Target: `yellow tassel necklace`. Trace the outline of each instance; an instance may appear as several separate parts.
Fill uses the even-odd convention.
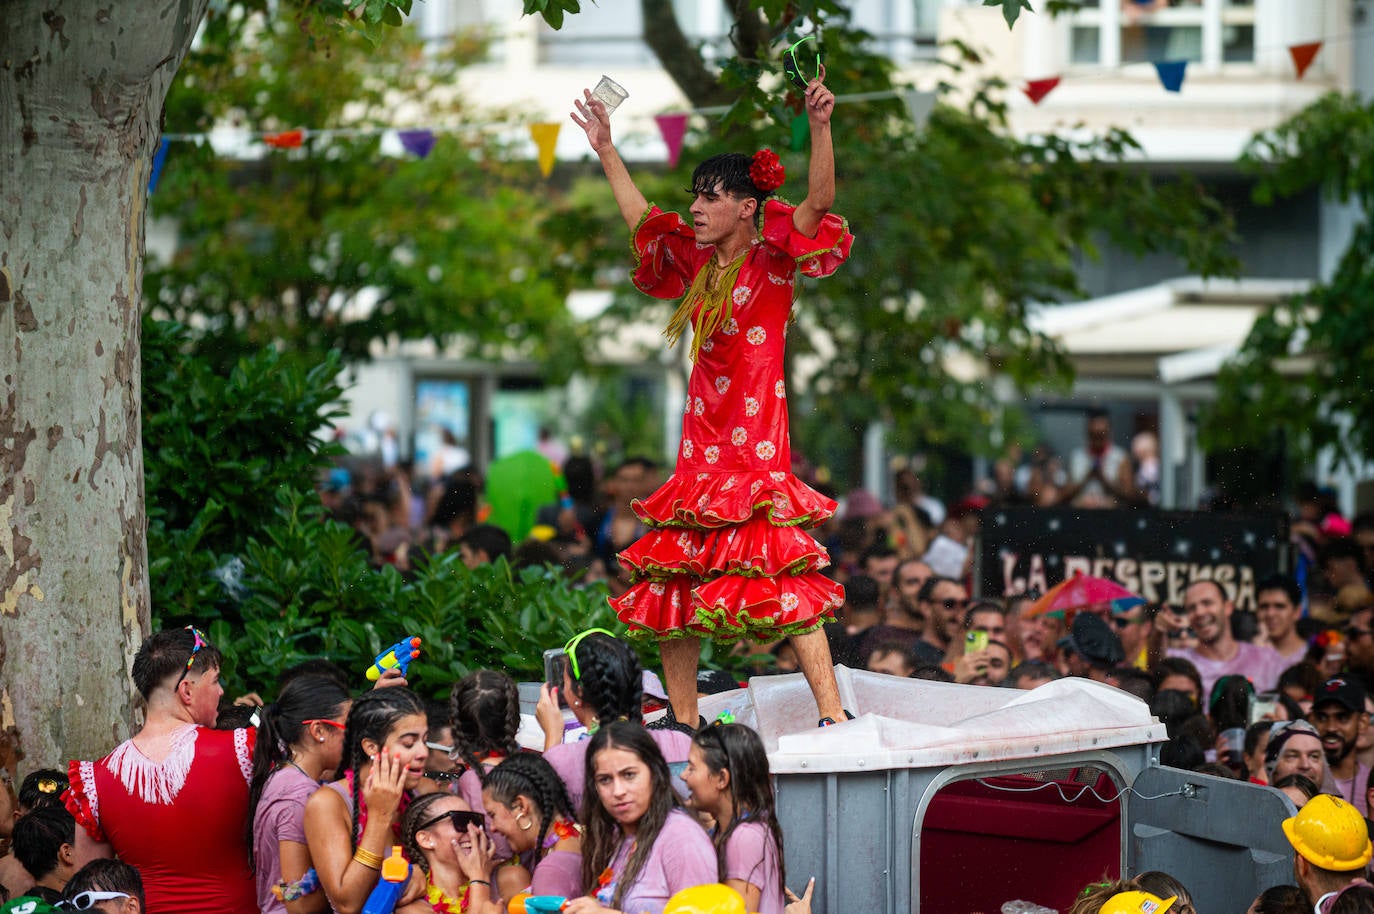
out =
[[[711,337],[721,325],[730,319],[732,310],[732,294],[737,277],[753,245],[749,244],[737,257],[722,267],[714,253],[707,263],[696,275],[689,289],[663,332],[671,347],[677,343],[689,323],[693,325],[694,336],[691,354],[692,362],[696,361],[703,342]]]

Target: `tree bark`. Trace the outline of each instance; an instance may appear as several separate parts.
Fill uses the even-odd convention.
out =
[[[0,374],[5,382],[0,410],[0,723],[16,738],[29,767],[61,765],[68,758],[96,758],[128,735],[136,707],[128,669],[149,624],[140,404],[140,317],[146,190],[165,95],[208,5],[208,0],[5,0],[0,40]]]
[[[643,36],[644,40],[672,79],[694,107],[707,107],[728,104],[734,99],[720,85],[716,76],[706,65],[701,54],[682,31],[672,3],[661,0],[640,0]]]

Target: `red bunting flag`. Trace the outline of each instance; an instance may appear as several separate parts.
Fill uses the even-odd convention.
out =
[[[1027,81],[1022,90],[1032,103],[1037,105],[1054,89],[1059,85],[1061,77],[1053,77]]]
[[[668,160],[670,167],[677,167],[683,143],[688,117],[687,113],[655,114],[655,120],[658,125],[668,152]]]
[[[1293,45],[1288,48],[1296,70],[1297,77],[1300,81],[1323,45],[1322,41]]]
[[[275,134],[269,134],[262,137],[263,142],[270,146],[281,149],[298,148],[302,146],[304,137],[304,129],[296,129]]]

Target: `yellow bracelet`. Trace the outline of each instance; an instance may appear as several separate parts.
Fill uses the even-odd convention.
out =
[[[379,854],[367,850],[361,847],[357,847],[353,855],[353,859],[357,862],[366,867],[375,870],[380,870],[383,862],[383,857]]]

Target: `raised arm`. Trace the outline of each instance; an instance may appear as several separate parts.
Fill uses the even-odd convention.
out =
[[[591,148],[597,153],[622,215],[630,229],[635,229],[648,206],[648,201],[638,189],[613,144],[610,129],[609,115],[603,102],[593,97],[591,91],[584,88],[584,100],[575,100],[576,112],[570,115],[572,119],[586,134]]]
[[[815,237],[822,220],[829,212],[834,202],[835,188],[834,157],[831,132],[831,116],[835,102],[834,94],[824,85],[825,70],[822,65],[819,77],[811,81],[806,91],[806,107],[811,136],[811,150],[807,196],[793,213],[793,222],[798,231],[808,237]]]

